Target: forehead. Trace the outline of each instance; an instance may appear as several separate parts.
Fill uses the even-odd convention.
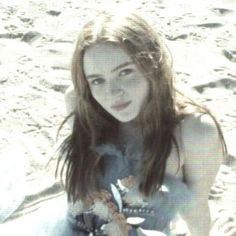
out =
[[[101,43],[92,46],[87,49],[86,49],[83,60],[84,71],[86,75],[95,73],[96,74],[105,73],[111,70],[121,64],[126,62],[130,62],[132,61],[129,55],[120,47],[111,43]]]

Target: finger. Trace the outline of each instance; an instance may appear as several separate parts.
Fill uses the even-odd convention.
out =
[[[222,197],[222,193],[214,194],[210,194],[212,193],[208,194],[209,200],[213,200],[214,198],[214,200],[219,199]]]
[[[225,216],[232,218],[234,220],[236,220],[236,212],[233,212],[235,211],[228,208],[230,207],[223,207],[217,211],[221,214],[219,215],[222,216],[227,217]]]
[[[218,192],[222,193],[226,190],[218,187],[213,187],[210,189],[210,193],[220,193]]]
[[[235,231],[236,229],[236,222],[230,222],[226,223],[223,227],[222,225],[222,230],[224,233],[228,233],[229,231],[234,229]]]
[[[214,195],[212,196],[218,195],[222,196],[224,192],[225,191],[211,191],[210,190],[209,195]]]
[[[213,185],[211,189],[217,189],[225,190],[229,189],[225,186],[221,184],[217,184]]]
[[[214,225],[211,229],[209,236],[217,236],[215,235],[220,236],[226,236],[226,234],[222,232],[223,231]]]
[[[220,216],[216,221],[214,225],[217,227],[222,229],[224,226],[230,222],[232,222],[232,221],[231,217],[227,216]]]
[[[218,186],[223,188],[227,188],[224,182],[220,181],[218,181],[214,183],[213,186],[214,188],[214,186]]]
[[[232,228],[232,229],[228,231],[225,235],[228,236],[236,236],[236,228]]]

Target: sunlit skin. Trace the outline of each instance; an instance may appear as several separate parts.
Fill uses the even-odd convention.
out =
[[[144,103],[148,93],[148,82],[138,69],[129,56],[128,56],[123,49],[110,43],[103,43],[91,47],[85,51],[84,60],[84,72],[92,94],[96,101],[109,113],[115,118],[121,122],[128,122],[134,120],[138,115],[141,109],[142,104]]]

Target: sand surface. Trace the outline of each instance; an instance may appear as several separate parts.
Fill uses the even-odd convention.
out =
[[[102,8],[107,7],[110,1],[85,1],[71,0],[65,1],[1,0],[0,5],[0,82],[1,89],[0,98],[0,185],[7,194],[1,198],[0,209],[0,221],[4,221],[11,215],[11,219],[25,213],[33,211],[39,207],[44,200],[61,194],[61,188],[54,176],[56,160],[55,158],[47,165],[54,152],[56,143],[56,134],[59,126],[66,114],[64,102],[64,92],[71,85],[70,76],[70,61],[77,35],[80,28],[95,12],[94,6]],[[219,182],[225,186],[231,186],[219,197],[212,195],[213,202],[221,207],[226,206],[236,209],[236,203],[232,201],[236,194],[236,90],[236,2],[232,0],[222,1],[214,0],[186,1],[157,0],[145,1],[126,1],[118,0],[116,7],[119,12],[119,4],[129,2],[129,7],[138,10],[153,25],[162,33],[173,55],[177,86],[185,90],[192,97],[201,102],[211,109],[222,126],[230,154],[226,166],[222,166],[218,178]],[[65,126],[60,135],[59,140],[63,139],[69,132],[69,127]]]

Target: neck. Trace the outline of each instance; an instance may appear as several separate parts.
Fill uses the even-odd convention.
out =
[[[130,122],[124,123],[120,123],[119,130],[118,145],[120,145],[120,148],[125,155],[131,160],[139,160],[143,150],[143,142],[142,131],[140,123],[139,123],[132,121]]]
[[[136,139],[141,137],[142,133],[141,131],[141,127],[140,123],[139,123],[135,120],[133,121],[122,123],[120,123],[119,130],[120,137],[124,142],[128,143],[133,140],[137,140]]]

